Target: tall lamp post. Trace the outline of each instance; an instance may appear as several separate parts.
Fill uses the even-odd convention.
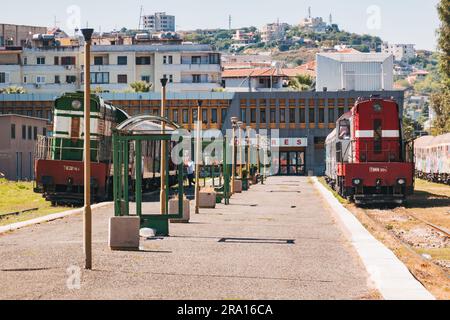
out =
[[[166,173],[167,141],[161,141],[161,163],[160,167],[161,173],[161,179],[160,206],[160,210],[161,214],[167,214],[167,206],[166,199],[167,201],[166,186]],[[166,88],[168,81],[167,77],[162,77],[164,78],[160,79],[162,87],[161,108],[161,117],[164,118],[165,116],[166,92]],[[162,134],[166,134],[165,133],[166,126],[164,121],[162,124]]]
[[[197,111],[197,129],[196,134],[197,132],[196,141],[197,139],[196,156],[196,168],[195,172],[196,176],[195,187],[195,214],[200,214],[199,209],[200,201],[199,203],[200,187],[200,162],[202,157],[201,153],[202,149],[201,128],[203,119],[202,118],[201,113],[201,109],[203,102],[202,100],[198,100]]]
[[[90,128],[90,61],[91,41],[94,30],[87,28],[81,30],[85,40],[85,58],[84,87],[84,167],[84,216],[83,220],[84,228],[84,242],[85,264],[85,270],[92,270],[92,221],[91,198],[91,165]]]
[[[231,194],[235,194],[235,187],[236,167],[236,130],[238,121],[238,117],[233,117],[231,118],[232,128],[232,164],[232,168],[231,187]]]

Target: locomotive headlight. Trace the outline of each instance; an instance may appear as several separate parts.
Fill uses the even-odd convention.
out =
[[[362,181],[361,179],[353,179],[353,183],[356,187],[357,186],[361,185]]]
[[[381,112],[382,110],[382,106],[380,104],[376,103],[373,107],[375,112]]]
[[[400,179],[398,179],[397,182],[399,185],[405,185],[406,184],[406,180],[402,178]]]
[[[79,108],[80,110],[82,103],[81,105],[81,101],[77,100],[73,100],[75,101],[72,101],[72,106],[73,108],[78,110]]]

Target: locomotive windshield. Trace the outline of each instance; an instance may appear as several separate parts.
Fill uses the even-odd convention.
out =
[[[339,139],[342,140],[349,140],[350,138],[350,121],[346,119],[345,120],[341,120],[339,123]]]

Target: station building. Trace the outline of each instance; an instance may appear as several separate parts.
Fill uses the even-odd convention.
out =
[[[189,130],[193,130],[197,115],[198,100],[202,100],[202,109],[203,129],[219,129],[225,131],[232,128],[231,117],[237,117],[247,125],[257,131],[266,130],[270,136],[273,130],[278,130],[279,159],[273,159],[279,162],[280,168],[279,175],[305,175],[312,172],[316,175],[322,175],[325,170],[325,155],[324,144],[327,136],[335,127],[335,123],[340,116],[351,109],[359,97],[367,97],[375,95],[385,98],[394,98],[400,106],[401,114],[403,110],[404,91],[385,91],[373,92],[341,91],[329,92],[213,92],[205,93],[197,92],[175,93],[167,93],[167,117]],[[0,114],[18,114],[46,119],[51,125],[52,119],[52,108],[55,95],[47,94],[24,94],[20,95],[0,95]],[[100,95],[106,100],[133,116],[141,114],[152,114],[159,115],[161,94],[157,93],[106,93]]]

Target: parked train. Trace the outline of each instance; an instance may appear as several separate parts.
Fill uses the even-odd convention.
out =
[[[449,133],[436,137],[430,136],[425,136],[417,139],[414,144],[415,155],[416,175],[418,178],[425,179],[432,182],[444,183],[450,185],[450,133]]]
[[[412,194],[414,190],[414,170],[412,145],[407,143],[403,139],[400,112],[398,104],[393,100],[383,99],[371,97],[358,99],[351,111],[338,118],[336,129],[326,138],[326,180],[340,195],[353,201],[357,204],[386,203],[403,203],[408,195]]]
[[[83,126],[84,116],[84,92],[67,93],[56,99],[54,106],[53,137],[39,137],[35,153],[35,192],[42,193],[45,199],[55,204],[82,204],[84,197],[84,166],[83,162],[84,130]],[[97,202],[111,199],[113,186],[112,176],[113,170],[112,130],[130,117],[119,108],[107,103],[96,95],[91,95],[91,183],[92,201]],[[159,188],[159,176],[160,142],[148,142],[143,147],[143,192],[152,191]],[[133,145],[130,143],[130,164],[129,173],[130,189],[134,189],[134,180]],[[176,174],[172,169],[169,181],[172,185]],[[172,163],[171,169],[175,168]]]

